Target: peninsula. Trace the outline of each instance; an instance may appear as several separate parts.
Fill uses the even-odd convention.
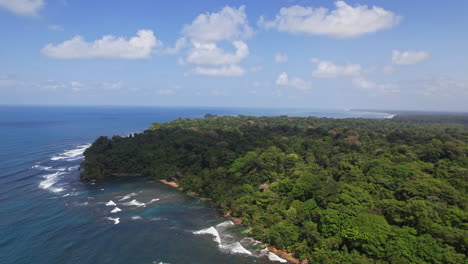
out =
[[[172,182],[174,186],[211,198],[224,213],[240,219],[244,225],[251,227],[250,235],[275,247],[292,253],[294,257],[306,263],[464,263],[468,248],[468,200],[467,196],[468,158],[468,130],[465,122],[439,122],[435,119],[398,116],[392,119],[334,119],[309,117],[301,118],[284,116],[272,117],[232,116],[218,116],[206,114],[205,118],[176,120],[168,123],[155,123],[146,131],[125,137],[100,137],[84,153],[82,180],[108,180],[122,175],[141,176]]]

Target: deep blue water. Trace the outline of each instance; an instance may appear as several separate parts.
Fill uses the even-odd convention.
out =
[[[82,160],[82,151],[99,136],[126,135],[146,129],[154,122],[165,122],[182,117],[201,117],[206,113],[232,115],[237,114],[270,115],[286,114],[298,116],[310,115],[332,117],[387,117],[387,114],[341,111],[249,109],[109,107],[82,107],[0,106],[0,264],[107,263],[117,264],[122,263],[143,264],[166,263],[272,263],[265,254],[256,248],[255,243],[241,236],[240,231],[220,216],[216,209],[208,204],[162,184],[141,179],[100,184],[85,184],[79,181],[78,166]],[[215,233],[219,233],[220,243],[216,241]]]

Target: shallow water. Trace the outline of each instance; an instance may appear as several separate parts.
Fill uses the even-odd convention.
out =
[[[136,263],[272,263],[264,251],[259,251],[254,241],[245,238],[210,205],[163,184],[142,179],[127,179],[101,184],[84,184],[79,179],[79,165],[83,158],[82,153],[97,136],[127,135],[144,130],[154,122],[165,122],[182,117],[202,117],[205,113],[224,114],[287,114],[292,112],[274,110],[197,108],[64,107],[0,106],[0,264],[12,264],[33,263],[37,264],[68,263]],[[363,114],[363,116],[385,118],[385,114]],[[311,112],[294,110],[294,115],[306,115]],[[355,115],[357,113],[343,112],[342,116]],[[337,111],[329,117],[337,117]]]

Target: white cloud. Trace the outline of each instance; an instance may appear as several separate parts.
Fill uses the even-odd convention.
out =
[[[468,97],[468,79],[455,79],[450,77],[432,76],[421,80],[414,81],[412,85],[413,85],[416,90],[420,90],[420,93],[427,96],[446,97],[464,98]]]
[[[235,53],[228,53],[221,49],[214,43],[193,43],[193,48],[189,52],[186,61],[191,64],[202,65],[229,65],[236,64],[240,62],[249,55],[249,51],[248,46],[242,41],[235,41],[231,43],[236,49]]]
[[[288,56],[285,54],[277,53],[275,56],[275,62],[279,64],[280,63],[284,63],[288,61]]]
[[[371,90],[377,94],[392,94],[399,92],[398,86],[391,84],[384,84],[376,83],[367,79],[365,75],[365,71],[360,64],[355,64],[339,65],[329,61],[321,60],[312,57],[311,62],[316,64],[317,68],[312,72],[312,75],[317,78],[334,78],[341,77],[349,79],[354,86],[361,89],[367,90]]]
[[[289,32],[295,34],[324,35],[340,38],[348,38],[355,37],[385,29],[390,28],[398,24],[401,19],[399,16],[392,12],[376,6],[371,8],[365,5],[357,5],[354,7],[347,4],[343,1],[335,1],[336,9],[330,11],[326,8],[321,7],[317,8],[309,7],[305,7],[297,5],[289,7],[281,8],[275,19],[271,21],[266,21],[262,16],[259,21],[259,25],[269,28],[275,28],[279,31]]]
[[[196,19],[189,25],[185,25],[183,29],[184,34],[197,42],[216,42],[224,40],[233,40],[247,38],[253,34],[253,30],[248,24],[247,17],[245,13],[245,6],[242,6],[236,9],[232,7],[227,6],[217,13],[207,13],[198,15]]]
[[[393,50],[392,55],[392,63],[396,65],[412,65],[420,63],[424,61],[430,57],[429,53],[425,51],[403,51]]]
[[[348,77],[355,77],[359,76],[363,74],[363,70],[360,64],[350,64],[342,66],[333,63],[329,61],[319,60],[314,58],[310,61],[318,66],[312,73],[313,76],[319,78],[325,78]]]
[[[161,52],[164,54],[176,54],[180,52],[183,48],[187,46],[187,42],[186,38],[179,38],[176,42],[173,48],[167,48]]]
[[[372,89],[377,87],[377,85],[375,83],[368,80],[363,77],[357,77],[352,79],[352,82],[356,87],[364,89]]]
[[[245,71],[244,69],[237,65],[224,65],[226,66],[214,67],[203,67],[199,66],[193,69],[192,72],[197,75],[216,76],[223,76],[227,77],[240,76],[244,75]]]
[[[135,36],[127,40],[126,38],[109,35],[103,36],[101,39],[90,42],[85,41],[81,36],[76,36],[71,39],[56,45],[49,43],[42,49],[42,53],[47,56],[59,59],[70,59],[93,58],[115,58],[136,59],[147,58],[151,56],[154,48],[162,45],[151,30],[139,30]]]
[[[68,83],[70,84],[69,85],[72,90],[72,91],[77,92],[81,91],[81,90],[85,85],[80,82],[76,81],[72,81]]]
[[[290,79],[287,73],[286,72],[282,72],[278,77],[275,83],[279,86],[285,86],[294,88],[298,90],[305,91],[310,90],[311,88],[311,83],[297,77]]]
[[[218,12],[201,14],[196,17],[190,25],[185,25],[182,32],[189,41],[191,47],[187,52],[187,56],[178,60],[181,65],[191,64],[196,66],[191,72],[198,75],[217,76],[240,76],[244,75],[246,71],[239,65],[249,54],[249,49],[246,43],[241,40],[249,37],[253,34],[253,30],[248,24],[244,6],[237,8],[226,6]],[[220,47],[220,42],[230,42],[236,50],[233,52],[226,51]]]
[[[376,83],[366,79],[365,77],[356,77],[352,79],[352,84],[358,88],[366,90],[371,90],[375,94],[383,95],[398,94],[400,93],[400,89],[399,89],[398,85],[390,83]]]
[[[0,7],[2,7],[18,15],[27,16],[37,16],[39,12],[43,7],[45,4],[44,0],[0,0]]]
[[[119,90],[123,88],[124,86],[124,85],[123,81],[117,81],[115,82],[101,82],[98,87],[106,90]]]

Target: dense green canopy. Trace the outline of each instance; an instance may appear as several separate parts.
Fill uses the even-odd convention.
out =
[[[180,119],[164,124],[155,123],[148,131],[126,137],[100,137],[85,153],[83,180],[103,180],[122,175],[140,175],[177,181],[182,188],[196,192],[205,197],[211,197],[222,210],[242,219],[243,223],[252,227],[252,236],[293,253],[300,259],[308,259],[313,263],[466,263],[468,248],[468,183],[468,130],[465,124],[453,124],[436,120],[399,117],[392,119],[338,119],[314,118],[230,116],[222,117],[208,115],[202,119]]]

